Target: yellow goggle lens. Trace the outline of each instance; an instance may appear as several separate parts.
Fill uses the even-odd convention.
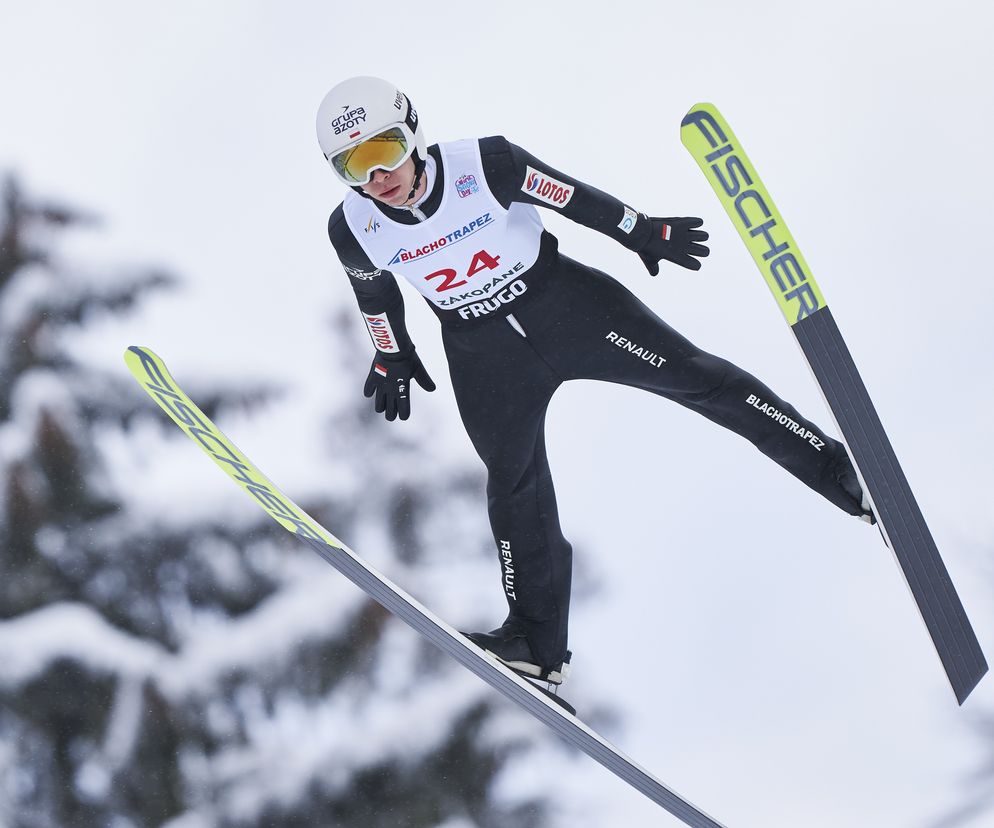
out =
[[[399,166],[408,156],[408,143],[403,131],[397,128],[392,128],[371,137],[359,144],[333,156],[332,163],[337,172],[346,180],[358,184],[365,184],[370,180],[372,171],[378,167],[389,171]]]

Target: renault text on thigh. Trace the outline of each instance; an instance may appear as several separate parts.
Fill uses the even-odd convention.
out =
[[[628,339],[620,336],[616,332],[612,331],[606,335],[605,339],[619,347],[649,363],[655,367],[661,367],[666,362],[665,358],[647,350]]]

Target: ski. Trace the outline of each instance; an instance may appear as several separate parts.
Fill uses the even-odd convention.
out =
[[[169,417],[275,521],[297,537],[386,609],[484,681],[638,791],[693,828],[722,828],[721,824],[672,791],[578,719],[560,701],[490,657],[370,565],[290,500],[247,458],[187,396],[171,376],[162,360],[147,348],[132,346],[124,353],[127,366],[142,388],[159,404]]]
[[[791,234],[735,135],[713,104],[701,103],[692,107],[681,123],[681,140],[704,172],[766,281],[797,340],[835,420],[869,498],[885,543],[894,552],[959,704],[963,703],[989,668],[947,570],[853,360],[822,293]]]

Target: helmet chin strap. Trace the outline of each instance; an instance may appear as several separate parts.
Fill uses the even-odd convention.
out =
[[[405,201],[411,201],[414,197],[420,185],[422,176],[426,166],[425,160],[420,159],[419,154],[415,151],[415,155],[416,159],[415,164],[415,175],[411,189],[406,198]]]

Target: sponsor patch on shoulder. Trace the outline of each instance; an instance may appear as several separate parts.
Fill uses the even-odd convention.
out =
[[[573,196],[575,188],[556,179],[543,172],[527,166],[525,178],[520,189],[538,200],[560,209],[566,206]]]
[[[617,227],[627,234],[630,234],[634,228],[638,218],[638,213],[626,205],[624,207],[624,216]]]
[[[360,280],[370,280],[374,279],[381,274],[382,270],[378,269],[372,271],[368,271],[343,265],[345,272],[349,277]]]

